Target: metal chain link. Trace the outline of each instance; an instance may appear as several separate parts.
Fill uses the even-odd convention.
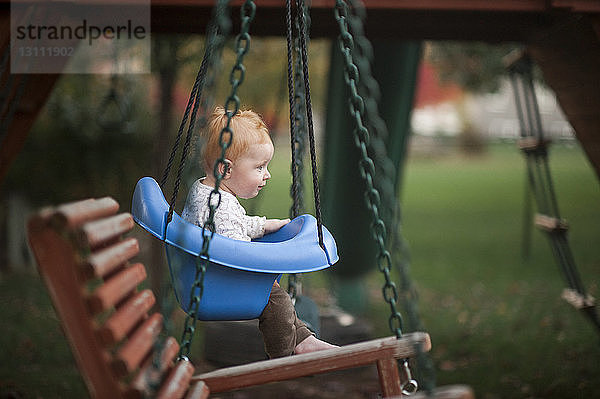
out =
[[[411,327],[412,331],[424,331],[424,327],[419,316],[418,301],[418,293],[409,275],[410,263],[410,252],[407,243],[402,234],[402,217],[400,204],[397,201],[393,220],[397,222],[392,223],[392,231],[391,244],[393,261],[399,271],[400,277],[400,297],[407,316],[409,326]],[[430,356],[418,346],[416,358],[419,366],[417,370],[417,375],[423,382],[423,389],[431,396],[436,385],[436,374],[434,365]]]
[[[374,183],[381,196],[384,206],[380,209],[382,218],[388,226],[392,225],[395,209],[396,197],[395,193],[397,176],[394,164],[387,154],[386,141],[388,137],[387,127],[378,110],[378,104],[381,98],[381,92],[378,83],[371,72],[371,65],[374,58],[374,51],[371,43],[363,33],[363,22],[366,13],[363,4],[354,1],[352,8],[348,10],[347,21],[354,40],[353,59],[360,73],[360,78],[358,82],[358,90],[364,102],[365,111],[364,116],[364,122],[370,133],[368,149],[372,156],[377,172]]]
[[[241,29],[235,41],[235,50],[237,57],[229,77],[229,81],[231,85],[231,91],[225,102],[225,114],[227,118],[226,124],[219,133],[219,142],[221,149],[220,157],[216,160],[213,170],[213,174],[215,178],[215,187],[211,192],[208,200],[209,214],[202,228],[203,245],[197,258],[195,279],[192,285],[190,303],[187,316],[185,321],[180,353],[180,357],[188,357],[198,315],[198,311],[204,288],[204,278],[209,257],[209,246],[215,230],[214,216],[221,202],[220,184],[228,170],[228,165],[226,161],[226,152],[233,140],[233,132],[230,126],[232,118],[236,115],[240,108],[240,102],[237,92],[245,77],[245,68],[243,60],[250,47],[250,37],[249,32],[250,24],[254,18],[256,10],[256,6],[253,1],[248,0],[241,6]]]
[[[205,80],[205,95],[201,97],[200,108],[204,111],[200,116],[198,120],[198,128],[201,129],[206,126],[206,111],[213,105],[214,101],[212,94],[215,86],[216,76],[220,62],[221,56],[221,52],[223,48],[228,31],[221,32],[215,37],[213,46],[215,47],[213,54],[213,59],[211,64],[207,69]],[[198,303],[202,296],[203,292],[203,284],[205,269],[205,265],[197,265],[201,276],[195,275],[195,283],[192,287],[192,293],[196,286],[199,286],[198,298]],[[183,342],[180,351],[180,358],[188,358],[191,344],[191,338],[187,341],[185,333],[188,329],[189,321],[184,327],[184,331],[181,342]],[[186,154],[189,143],[187,139],[184,147],[184,151]],[[212,46],[209,42],[206,46]],[[227,0],[223,2],[227,4]]]
[[[356,126],[354,130],[355,144],[360,153],[359,172],[366,185],[365,196],[366,205],[371,214],[372,221],[371,226],[371,234],[377,245],[377,267],[385,276],[385,284],[382,291],[385,300],[390,306],[391,315],[389,319],[390,330],[399,338],[401,338],[403,324],[402,317],[396,308],[398,298],[395,285],[390,276],[391,256],[386,247],[386,227],[379,214],[380,198],[379,192],[374,185],[375,166],[367,150],[370,138],[369,132],[364,123],[365,113],[364,100],[358,92],[359,71],[353,59],[354,39],[348,28],[348,5],[342,0],[336,0],[335,16],[341,32],[338,43],[343,56],[345,67],[344,77],[350,93],[349,105],[351,114],[356,122]]]
[[[189,97],[181,123],[165,169],[163,175],[160,186],[164,189],[177,151],[179,147],[182,135],[189,118],[189,123],[185,143],[182,152],[176,180],[172,194],[167,222],[170,222],[177,197],[182,173],[189,151],[190,140],[194,129],[195,121],[201,98],[202,100],[202,107],[205,111],[209,101],[207,96],[201,96],[205,88],[209,93],[214,83],[214,74],[221,57],[221,52],[223,48],[225,40],[229,33],[231,25],[231,22],[226,14],[227,4],[229,0],[220,0],[217,4],[215,10],[213,20],[207,31],[207,42],[204,56]],[[205,123],[205,117],[203,114],[198,122],[201,129]]]
[[[387,233],[385,224],[380,213],[381,199],[379,191],[375,186],[374,180],[375,174],[375,165],[368,152],[369,143],[372,138],[367,127],[367,116],[365,110],[365,101],[359,93],[359,85],[361,74],[365,75],[364,79],[369,82],[372,78],[369,68],[359,69],[370,60],[365,60],[365,54],[371,48],[364,45],[361,52],[356,51],[356,45],[354,37],[349,28],[349,21],[352,20],[355,34],[366,43],[366,39],[362,33],[362,20],[358,18],[352,18],[348,4],[343,0],[336,0],[336,5],[334,13],[340,29],[338,40],[339,47],[342,54],[345,67],[344,76],[350,95],[349,102],[350,112],[356,123],[354,131],[355,144],[360,153],[359,172],[366,186],[365,195],[366,205],[372,216],[371,234],[377,246],[376,264],[378,269],[384,276],[385,281],[382,291],[384,300],[389,304],[390,314],[388,321],[389,327],[399,340],[402,336],[403,320],[396,306],[398,302],[398,294],[396,286],[391,277],[392,256],[386,247],[387,241]],[[403,359],[401,366],[401,372],[403,376],[402,390],[404,394],[414,393],[417,389],[417,382],[412,378],[408,364],[408,359]],[[353,9],[359,12],[363,8],[360,3],[352,1]],[[379,121],[370,114],[372,121]]]

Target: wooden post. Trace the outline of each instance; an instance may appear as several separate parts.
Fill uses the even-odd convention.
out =
[[[392,358],[385,359],[377,360],[377,366],[380,384],[384,397],[388,397],[392,396],[401,395],[402,391],[396,359]]]

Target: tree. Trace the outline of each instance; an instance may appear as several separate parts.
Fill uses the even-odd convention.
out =
[[[466,90],[473,93],[485,93],[494,92],[499,89],[501,79],[507,74],[503,62],[503,57],[519,46],[515,44],[490,44],[479,42],[431,42],[425,58],[438,70],[440,80],[446,82],[454,82]]]
[[[134,104],[129,115],[123,115],[123,125],[102,126],[101,119],[105,117],[114,121],[114,115],[101,115],[104,111],[113,112],[102,107],[103,101],[110,92],[110,78],[106,76],[80,75],[66,75],[61,78],[32,130],[24,147],[10,170],[5,183],[7,190],[16,190],[28,197],[36,206],[79,199],[86,197],[112,195],[120,201],[129,200],[134,179],[140,175],[148,163],[145,155],[152,138],[144,133],[151,122],[148,117],[147,103],[143,100],[149,76],[119,76],[116,84],[121,85],[117,92],[121,100]],[[132,132],[125,129],[126,123],[135,123],[136,127]]]

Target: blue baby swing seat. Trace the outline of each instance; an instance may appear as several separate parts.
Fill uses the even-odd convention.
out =
[[[337,262],[338,258],[336,243],[330,232],[323,225],[323,241],[325,250],[318,243],[316,218],[308,214],[297,217],[278,231],[251,242],[238,241],[214,233],[209,246],[209,262],[206,269],[203,294],[198,313],[198,320],[244,320],[256,318],[261,314],[267,303],[273,283],[284,273],[303,273],[325,269]],[[132,215],[138,225],[165,243],[166,252],[176,297],[183,310],[187,312],[190,301],[191,289],[196,273],[196,261],[202,247],[203,238],[202,228],[183,220],[176,212],[167,226],[169,206],[158,183],[152,177],[144,177],[137,182],[132,201]]]

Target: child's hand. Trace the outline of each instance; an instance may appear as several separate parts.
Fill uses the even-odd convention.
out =
[[[265,227],[264,229],[266,234],[274,232],[278,230],[282,227],[290,222],[289,218],[285,219],[267,219],[265,223]]]

